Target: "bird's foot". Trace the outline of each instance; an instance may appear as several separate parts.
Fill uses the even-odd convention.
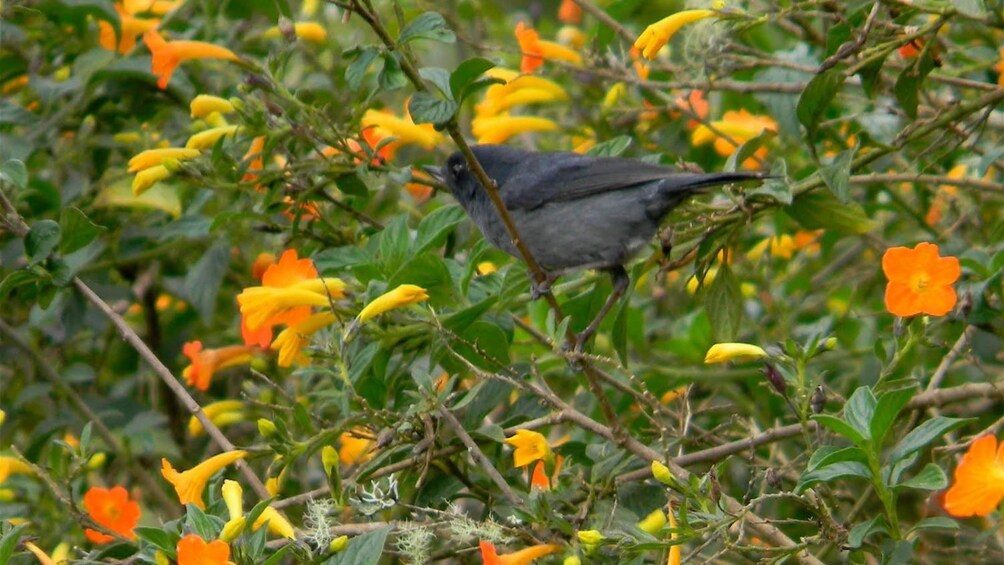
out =
[[[541,282],[536,281],[534,278],[533,273],[531,273],[531,283],[530,294],[531,300],[537,300],[546,295],[551,293],[551,286],[556,279],[557,278],[549,274],[545,274],[545,279]]]

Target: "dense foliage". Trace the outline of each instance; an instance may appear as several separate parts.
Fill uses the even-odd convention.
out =
[[[1004,441],[998,447],[1004,402],[1004,285],[1004,3],[1000,0],[707,1],[577,0],[302,0],[28,0],[0,5],[0,563],[118,562],[127,563],[749,563],[999,563],[1004,561]],[[661,232],[629,267],[630,288],[580,355],[571,346],[612,291],[607,275],[590,271],[563,276],[540,300],[531,300],[530,283],[543,275],[530,257],[514,258],[488,244],[439,180],[424,169],[461,150],[475,174],[474,142],[627,157],[693,170],[770,172],[772,179],[711,190],[673,211]]]

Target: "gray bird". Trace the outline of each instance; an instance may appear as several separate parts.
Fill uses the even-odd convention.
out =
[[[533,256],[547,274],[546,286],[562,275],[585,269],[598,269],[610,274],[614,289],[598,315],[578,337],[575,350],[580,350],[627,287],[629,280],[624,265],[652,239],[666,215],[689,196],[703,188],[734,182],[765,179],[762,173],[685,173],[663,166],[625,158],[588,156],[570,152],[534,152],[501,145],[472,146],[473,153],[488,175],[494,181],[520,235]],[[520,256],[496,210],[460,151],[448,157],[446,165],[433,173],[442,179],[490,243],[516,257]],[[535,298],[548,291],[533,284],[532,294]]]

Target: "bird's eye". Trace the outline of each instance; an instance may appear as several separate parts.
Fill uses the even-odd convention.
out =
[[[454,175],[458,175],[465,170],[466,166],[462,163],[457,163],[452,166],[452,171]]]

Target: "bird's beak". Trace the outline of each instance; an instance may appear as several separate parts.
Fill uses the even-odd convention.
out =
[[[438,166],[428,165],[424,165],[419,167],[420,169],[431,177],[436,181],[440,183],[445,183],[445,178],[443,172],[442,167]]]

